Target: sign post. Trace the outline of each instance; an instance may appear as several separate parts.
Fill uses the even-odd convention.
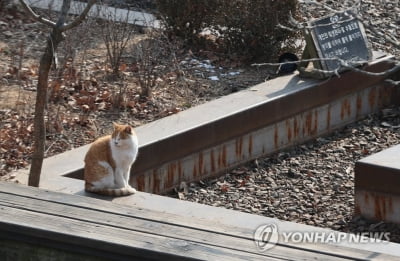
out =
[[[306,47],[303,53],[302,59],[318,58],[321,59],[313,63],[313,68],[330,72],[337,71],[339,72],[344,70],[340,65],[340,61],[334,58],[344,60],[349,64],[355,66],[361,63],[366,63],[370,60],[372,56],[364,29],[362,24],[351,11],[344,11],[313,21],[309,23],[309,28],[304,31],[306,43]],[[325,78],[331,75],[327,73],[312,70],[308,68],[309,62],[303,62],[299,67],[300,75],[307,77],[320,78]]]

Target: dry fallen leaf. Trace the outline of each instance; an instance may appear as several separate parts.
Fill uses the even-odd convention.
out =
[[[228,186],[230,185],[224,184],[220,186],[220,190],[225,193],[229,191],[230,187]]]
[[[126,71],[127,67],[127,64],[122,64],[119,66],[119,70],[122,72]]]

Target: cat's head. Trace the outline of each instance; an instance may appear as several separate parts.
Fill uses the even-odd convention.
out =
[[[116,123],[113,123],[114,130],[113,131],[112,136],[111,134],[113,144],[118,147],[119,146],[123,146],[127,144],[127,142],[130,142],[130,140],[134,132],[132,127],[128,125],[124,125]]]

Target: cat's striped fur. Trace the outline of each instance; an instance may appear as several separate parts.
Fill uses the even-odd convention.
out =
[[[130,169],[138,154],[138,142],[137,137],[132,127],[128,125],[122,125],[114,123],[114,130],[112,135],[102,137],[93,142],[88,151],[85,157],[85,167],[84,171],[85,187],[86,191],[109,196],[123,196],[133,194],[137,191],[129,185]]]

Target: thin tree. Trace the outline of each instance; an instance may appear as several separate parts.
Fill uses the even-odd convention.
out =
[[[44,117],[47,99],[48,79],[50,69],[58,46],[64,39],[64,32],[77,26],[84,20],[96,0],[89,0],[86,6],[80,15],[76,17],[73,21],[67,23],[67,19],[71,4],[71,0],[64,0],[59,15],[57,22],[49,20],[35,13],[25,1],[26,0],[19,0],[24,9],[36,20],[48,26],[52,29],[48,37],[45,49],[40,61],[39,70],[39,74],[35,107],[34,126],[34,151],[32,157],[32,162],[29,174],[28,185],[38,187],[40,180],[40,176],[44,157],[45,149],[46,130],[45,125],[45,117]]]

